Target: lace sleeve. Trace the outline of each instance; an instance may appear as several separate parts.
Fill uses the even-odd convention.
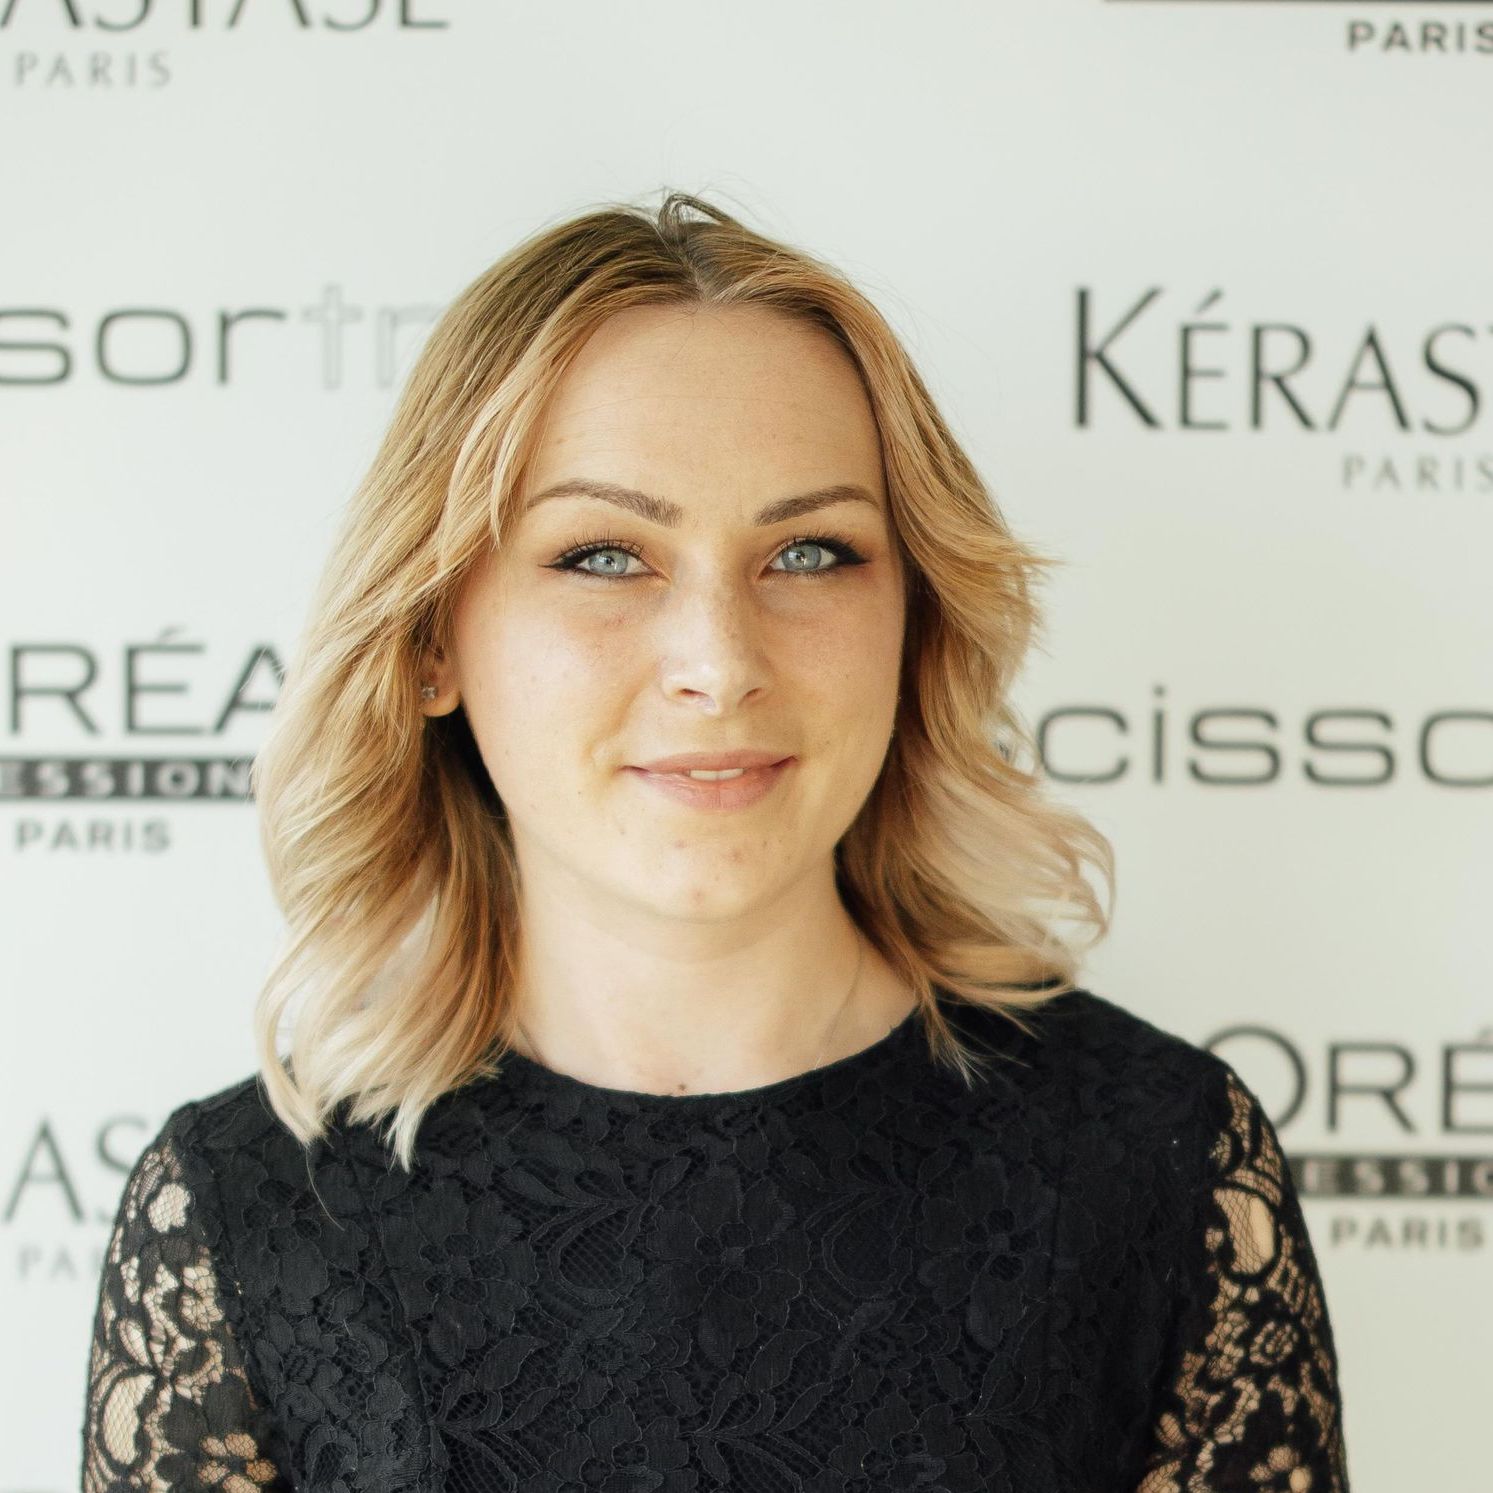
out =
[[[215,1267],[169,1123],[139,1157],[127,1180],[105,1255],[92,1337],[83,1433],[82,1493],[213,1488],[225,1493],[289,1493],[293,1483],[275,1465],[276,1437],[272,1421],[251,1390],[240,1348],[222,1311]]]
[[[1336,1351],[1319,1271],[1292,1178],[1273,1126],[1248,1086],[1225,1064],[1231,1115],[1213,1145],[1208,1161],[1203,1227],[1205,1269],[1200,1297],[1186,1303],[1179,1318],[1181,1332],[1156,1409],[1138,1493],[1349,1493]]]

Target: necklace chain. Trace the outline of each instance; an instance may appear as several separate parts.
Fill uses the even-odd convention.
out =
[[[851,984],[826,1034],[817,1059],[809,1071],[814,1071],[821,1067],[833,1036],[858,984],[864,959],[865,939],[857,932],[858,956],[856,968]],[[530,1034],[520,1020],[516,1025],[528,1043],[536,1058],[543,1066],[550,1067]]]

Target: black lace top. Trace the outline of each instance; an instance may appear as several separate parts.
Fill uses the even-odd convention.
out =
[[[307,1156],[268,1108],[254,1077],[174,1111],[130,1173],[106,1255],[92,1344],[82,1451],[84,1493],[129,1489],[611,1493],[886,1493],[1163,1493],[1337,1493],[1348,1488],[1336,1356],[1318,1268],[1278,1137],[1255,1097],[1227,1062],[1082,989],[1030,1016],[1035,1041],[1003,1018],[944,997],[951,1019],[991,1059],[975,1089],[930,1058],[916,1012],[868,1049],[799,1076],[747,1091],[670,1097],[595,1087],[510,1052],[500,1072],[443,1095],[423,1119],[413,1176],[391,1161],[374,1128],[341,1124]]]

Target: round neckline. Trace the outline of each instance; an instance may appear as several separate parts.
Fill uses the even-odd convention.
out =
[[[502,1069],[523,1080],[530,1088],[594,1100],[609,1104],[672,1111],[715,1107],[750,1106],[768,1103],[815,1083],[872,1066],[902,1044],[920,1025],[920,1007],[915,1005],[901,1020],[869,1045],[835,1060],[767,1084],[741,1089],[668,1094],[598,1085],[551,1068],[512,1048],[499,1060]]]

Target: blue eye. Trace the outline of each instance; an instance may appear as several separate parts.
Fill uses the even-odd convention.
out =
[[[635,575],[626,573],[624,569],[614,569],[610,572],[585,569],[581,563],[596,554],[622,554],[641,559],[641,549],[628,541],[607,537],[569,548],[547,567],[600,579],[634,579]],[[814,577],[824,576],[844,568],[864,564],[866,560],[848,539],[839,536],[816,534],[800,536],[790,541],[779,554],[797,550],[819,548],[835,556],[835,563],[828,566],[782,570],[777,573]]]
[[[806,548],[823,550],[836,556],[836,563],[830,567],[792,570],[785,572],[791,574],[814,575],[826,574],[844,565],[864,563],[864,560],[849,542],[824,535],[818,536],[810,535],[795,539],[779,553],[785,554]]]
[[[640,557],[640,551],[635,547],[620,541],[596,541],[569,549],[548,567],[563,571],[571,571],[598,578],[610,578],[606,572],[581,569],[581,562],[596,554],[619,554]],[[622,571],[613,571],[613,575],[628,578]]]

